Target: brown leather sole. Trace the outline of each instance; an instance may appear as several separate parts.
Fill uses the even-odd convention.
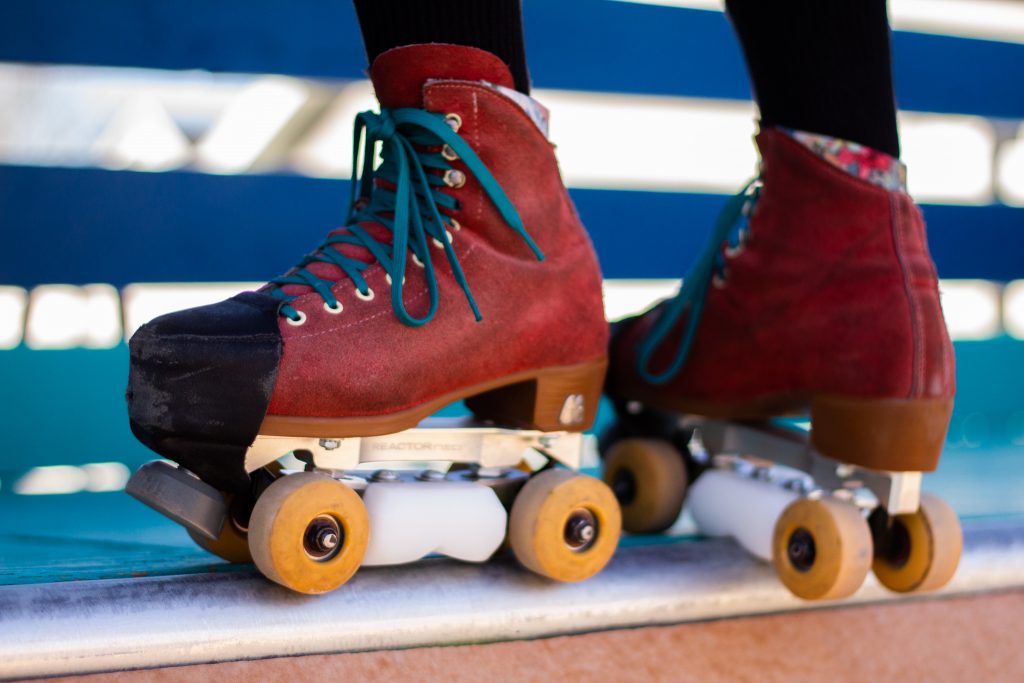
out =
[[[583,431],[592,426],[600,398],[608,360],[603,358],[592,362],[524,371],[453,391],[408,409],[383,415],[338,417],[305,417],[266,415],[259,431],[260,435],[307,437],[347,437],[391,434],[415,427],[421,421],[449,404],[463,399],[476,416],[509,427],[547,431]]]
[[[903,471],[933,471],[937,466],[945,439],[953,407],[953,399],[869,399],[834,396],[817,396],[811,404],[812,440],[815,447],[824,454],[840,461],[878,470]]]
[[[812,429],[811,438],[816,449],[823,454],[842,462],[878,470],[899,471],[933,471],[937,466],[950,420],[954,399],[888,399],[819,395],[792,394],[765,397],[750,401],[732,403],[678,400],[666,401],[664,396],[650,401],[638,395],[637,400],[654,408],[682,414],[729,420],[753,420],[810,414]]]

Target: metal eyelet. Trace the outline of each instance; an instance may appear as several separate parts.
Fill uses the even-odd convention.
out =
[[[432,238],[432,241],[435,246],[442,249],[444,248],[444,244],[440,240],[436,238]],[[445,233],[449,243],[453,243],[454,237],[451,231],[445,229]]]
[[[712,278],[712,283],[716,289],[724,289],[726,285],[726,280],[721,276],[717,273],[715,273]]]
[[[443,158],[449,161],[453,161],[458,160],[458,156],[450,145],[444,144],[441,151],[441,154]]]
[[[466,174],[457,169],[448,169],[444,175],[444,183],[450,187],[457,189],[463,187],[466,182]]]
[[[745,249],[745,243],[741,240],[735,247],[731,245],[725,245],[724,253],[727,258],[734,258],[742,253]]]
[[[455,132],[458,132],[462,124],[462,119],[460,115],[456,113],[449,113],[445,115],[445,121],[450,128]]]
[[[385,276],[386,281],[388,285],[392,285],[393,284],[393,280],[390,274],[386,273]],[[403,287],[404,286],[406,282],[406,278],[403,274],[402,283]]]
[[[297,311],[298,318],[294,319],[286,316],[287,323],[293,326],[299,326],[303,325],[307,321],[307,317],[305,313],[301,311]]]
[[[355,293],[358,298],[364,301],[370,301],[375,298],[375,294],[372,288],[368,288],[366,294],[364,294],[358,289],[355,290]]]
[[[457,220],[453,218],[449,218],[450,224],[453,231],[457,231],[461,230],[461,224]]]
[[[419,258],[416,254],[412,254],[412,259],[415,265],[421,268],[425,267],[423,262]]]
[[[336,301],[334,307],[325,301],[323,305],[324,310],[331,314],[338,314],[342,312],[344,308],[340,301]]]

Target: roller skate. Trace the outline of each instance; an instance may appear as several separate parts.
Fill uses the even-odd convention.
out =
[[[163,316],[142,327],[130,342],[129,414],[135,436],[167,460],[144,465],[129,482],[128,492],[185,526],[199,545],[230,562],[253,561],[265,576],[295,591],[320,594],[344,584],[361,565],[401,564],[435,553],[477,563],[507,545],[525,567],[552,580],[579,581],[601,570],[615,549],[621,524],[617,501],[602,480],[577,473],[604,380],[608,339],[597,259],[562,182],[546,132],[546,110],[512,88],[512,77],[501,59],[475,48],[435,44],[396,48],[377,58],[369,71],[382,109],[357,116],[351,208],[347,221],[286,275],[222,303]],[[427,419],[439,409],[462,399],[474,417],[459,421]]]
[[[780,579],[795,595],[807,599],[839,599],[856,592],[872,569],[879,582],[897,592],[938,589],[950,579],[959,561],[962,537],[958,519],[946,502],[920,491],[922,473],[936,468],[954,401],[954,357],[939,304],[936,273],[927,249],[922,215],[885,169],[838,167],[843,159],[820,154],[796,132],[768,129],[756,138],[762,155],[760,177],[726,205],[705,252],[685,278],[678,295],[613,326],[607,391],[617,407],[618,423],[603,437],[604,477],[622,504],[624,530],[640,533],[662,532],[676,521],[685,502],[703,534],[734,537],[752,554],[773,563]],[[809,424],[783,420],[787,416],[809,416]],[[885,156],[901,177],[900,162]]]

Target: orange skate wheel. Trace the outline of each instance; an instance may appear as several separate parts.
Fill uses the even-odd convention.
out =
[[[535,573],[559,581],[571,582],[584,580],[599,572],[610,560],[616,548],[621,529],[621,513],[614,495],[607,485],[595,478],[559,468],[538,473],[525,484],[513,503],[509,521],[509,543],[518,561]]]
[[[251,517],[249,531],[249,545],[255,564],[266,577],[297,592],[312,594],[328,592],[345,583],[356,571],[362,562],[368,542],[369,522],[365,507],[357,492],[324,474],[298,473],[278,479],[258,499]]]
[[[773,563],[780,579],[789,590],[799,597],[810,600],[843,598],[853,594],[862,584],[871,566],[873,555],[872,538],[868,526],[859,509],[852,505],[832,498],[802,499],[793,502],[785,509],[775,525],[773,541]]]
[[[945,585],[952,577],[958,565],[962,549],[962,532],[958,516],[945,501],[931,494],[922,494],[918,511],[910,514],[896,515],[892,520],[889,548],[873,560],[873,570],[878,581],[891,590],[898,592],[915,592],[935,590]]]
[[[189,529],[188,533],[195,543],[207,551],[229,562],[242,564],[252,562],[252,557],[249,550],[248,541],[248,535],[246,531],[238,527],[229,514],[225,520],[221,531],[217,538],[213,539]],[[231,507],[231,497],[225,494],[225,500],[229,511]]]
[[[679,517],[684,502],[688,480],[683,456],[669,443],[660,439],[630,438],[614,443],[605,457],[603,479],[612,489],[621,507],[623,528],[630,533],[657,533],[668,529]]]

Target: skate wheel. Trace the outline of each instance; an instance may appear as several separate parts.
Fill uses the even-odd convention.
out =
[[[873,554],[872,538],[868,526],[857,507],[831,498],[797,500],[785,508],[775,525],[772,546],[773,563],[780,580],[796,596],[810,600],[843,598],[853,594],[862,584],[871,566]]]
[[[606,565],[616,549],[621,529],[621,514],[614,494],[601,480],[562,469],[552,469],[537,474],[525,484],[513,503],[509,521],[509,544],[520,563],[535,573],[555,580],[568,582],[581,581],[594,575]]]
[[[659,439],[627,438],[613,444],[604,459],[603,481],[611,487],[621,507],[623,529],[632,533],[657,533],[666,530],[679,518],[685,498],[687,483],[687,473],[682,455],[668,442]]]
[[[360,566],[368,544],[369,522],[365,506],[357,493],[343,484],[323,474],[297,473],[277,480],[257,500],[250,520],[249,545],[255,564],[266,577],[297,592],[316,594],[333,590],[346,582]]]
[[[232,520],[229,513],[228,518],[224,520],[223,526],[217,538],[211,539],[203,534],[187,529],[188,533],[195,543],[205,550],[231,563],[242,564],[252,562],[252,557],[249,549],[247,532],[239,528]],[[225,495],[225,502],[228,510],[231,510],[231,496]]]
[[[879,543],[880,551],[873,562],[873,571],[878,581],[891,590],[898,592],[915,592],[935,590],[945,585],[952,577],[958,565],[962,548],[962,531],[958,517],[951,507],[942,499],[930,494],[922,494],[918,511],[911,514],[896,515]]]

